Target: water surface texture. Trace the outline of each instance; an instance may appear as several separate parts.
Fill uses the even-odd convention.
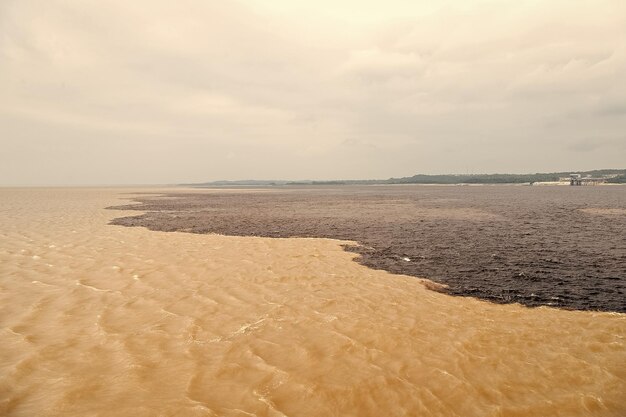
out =
[[[346,242],[324,239],[280,239],[158,232],[106,224],[115,217],[132,214],[103,209],[118,202],[122,190],[82,189],[0,190],[0,415],[14,417],[81,416],[151,417],[156,416],[256,417],[383,416],[568,416],[620,417],[626,415],[626,315],[492,304],[467,297],[453,297],[426,289],[422,280],[371,269],[352,261],[356,255],[341,248]]]
[[[467,295],[502,303],[517,302],[530,306],[545,305],[584,310],[626,311],[626,186],[567,187],[489,186],[377,186],[361,187],[339,186],[322,188],[279,188],[256,191],[170,194],[167,198],[140,198],[141,205],[125,207],[149,212],[137,217],[115,219],[114,224],[148,227],[153,230],[178,231],[246,236],[285,237],[320,237],[356,241],[362,245],[348,248],[361,256],[358,261],[367,266],[395,273],[427,278],[449,286],[447,292],[456,295]]]

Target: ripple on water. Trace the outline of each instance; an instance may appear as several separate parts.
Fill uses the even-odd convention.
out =
[[[15,416],[80,416],[96,414],[123,416],[183,415],[257,416],[390,415],[451,416],[517,415],[626,416],[623,394],[626,390],[626,319],[623,314],[556,310],[549,308],[526,309],[518,305],[495,305],[468,298],[450,296],[426,289],[422,280],[369,269],[353,261],[338,241],[314,239],[268,239],[152,232],[144,229],[106,225],[118,212],[101,210],[117,200],[119,191],[57,190],[1,190],[0,209],[12,215],[0,218],[0,230],[10,230],[10,240],[0,240],[0,391],[0,414]]]

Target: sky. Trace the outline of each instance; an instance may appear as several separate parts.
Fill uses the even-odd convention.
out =
[[[0,186],[56,185],[164,184],[243,179],[362,179],[410,176],[419,173],[528,173],[626,167],[626,0],[459,1],[275,0],[1,0],[0,5]]]

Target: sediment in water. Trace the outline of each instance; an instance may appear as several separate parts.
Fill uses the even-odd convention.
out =
[[[116,203],[124,190],[54,189],[46,190],[0,190],[0,400],[0,416],[83,416],[87,415],[144,416],[396,416],[586,416],[615,417],[625,415],[626,316],[622,314],[573,311],[492,304],[465,297],[453,297],[426,289],[419,279],[370,269],[351,261],[355,255],[344,251],[341,245],[351,243],[324,239],[277,239],[161,232],[107,225],[114,217],[132,214],[101,209]]]
[[[161,197],[138,198],[136,203],[122,208],[144,211],[141,215],[114,219],[113,224],[129,226],[143,226],[152,230],[268,237],[317,237],[355,241],[361,244],[345,247],[361,256],[357,260],[365,266],[395,273],[427,278],[446,285],[448,294],[476,297],[499,303],[519,303],[529,306],[546,305],[572,309],[626,312],[626,187],[522,187],[518,186],[470,187],[376,186],[364,187],[337,186],[333,187],[287,188],[176,193]]]

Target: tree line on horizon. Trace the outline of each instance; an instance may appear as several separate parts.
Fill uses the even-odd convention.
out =
[[[610,175],[616,175],[616,177],[608,179],[607,182],[613,182],[622,183],[626,182],[626,170],[608,169],[600,170],[569,172],[541,173],[527,174],[466,174],[452,175],[448,174],[440,175],[429,175],[419,174],[411,177],[397,178],[390,179],[388,183],[395,184],[411,183],[436,184],[517,184],[540,182],[553,182],[558,181],[562,178],[567,177],[571,174],[580,174],[581,176],[602,177]]]
[[[263,180],[217,181],[195,184],[180,184],[194,187],[213,186],[272,186],[295,185],[373,185],[396,184],[438,184],[442,185],[455,184],[522,184],[540,182],[554,182],[571,174],[579,174],[584,177],[589,176],[596,178],[600,177],[611,176],[606,182],[611,183],[626,184],[626,169],[601,169],[601,170],[524,174],[418,174],[410,177],[392,178],[384,180],[339,180],[317,181],[312,180],[296,181],[273,180],[269,181]]]

